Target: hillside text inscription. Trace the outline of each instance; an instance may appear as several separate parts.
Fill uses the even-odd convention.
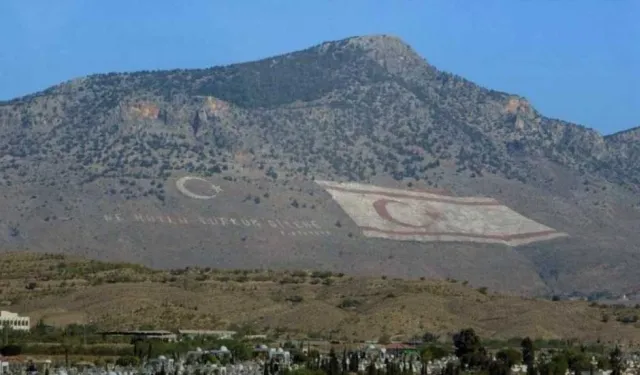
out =
[[[324,229],[315,220],[291,220],[269,219],[254,217],[208,216],[192,216],[180,214],[162,214],[139,213],[128,216],[122,213],[104,214],[104,221],[112,223],[133,223],[149,225],[184,226],[201,226],[217,227],[222,230],[243,229],[261,229],[285,236],[331,236],[331,231]],[[178,179],[175,185],[177,190],[186,197],[199,200],[207,200],[216,198],[224,190],[203,177],[185,176]],[[189,181],[196,181],[207,187],[208,193],[198,193],[188,187]]]
[[[104,214],[104,221],[112,223],[136,223],[150,225],[183,226],[205,226],[232,229],[262,229],[285,236],[330,236],[331,232],[322,228],[315,220],[290,220],[268,219],[249,217],[196,216],[157,214],[152,215],[148,214],[134,214],[129,216],[122,214],[116,213],[114,214]]]

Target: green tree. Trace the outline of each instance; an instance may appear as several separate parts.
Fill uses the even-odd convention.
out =
[[[349,372],[358,373],[359,371],[359,363],[360,359],[358,353],[354,352],[350,354],[349,365]]]
[[[304,352],[300,349],[295,349],[291,351],[292,357],[292,362],[296,364],[300,364],[307,363],[309,360],[309,356]]]
[[[482,345],[479,337],[472,328],[468,329],[464,329],[454,335],[453,339],[455,350],[455,355],[459,358],[460,362],[464,367],[463,370],[474,369],[483,369],[488,363],[487,353],[485,349]]]
[[[622,357],[622,353],[619,347],[617,346],[610,352],[609,357],[609,362],[612,370],[611,375],[621,375],[621,374],[623,370]]]
[[[138,358],[134,356],[121,356],[123,357],[119,357],[116,361],[116,365],[124,367],[132,367],[136,366],[140,364],[140,362]]]
[[[443,375],[457,375],[460,373],[460,369],[452,362],[447,362],[444,369],[442,371]]]
[[[591,366],[588,358],[583,351],[577,352],[573,350],[566,350],[564,354],[567,360],[569,370],[570,370],[576,375],[578,375],[582,373],[589,370]]]
[[[301,369],[297,369],[290,372],[289,375],[326,375],[325,373],[320,370],[313,370],[305,368],[299,368]]]
[[[9,333],[11,329],[10,324],[9,326],[8,322],[4,322],[2,329],[3,343],[4,347],[5,346],[9,344]]]
[[[510,367],[505,363],[499,360],[495,361],[491,361],[488,366],[487,371],[489,375],[508,375],[510,371]]]
[[[373,361],[371,362],[370,362],[366,369],[367,375],[377,375],[377,371],[378,372]]]
[[[7,345],[0,347],[0,355],[9,357],[10,356],[17,356],[21,354],[22,352],[22,347],[18,345],[12,344],[8,345]]]
[[[420,352],[420,358],[423,363],[426,363],[434,359],[433,353],[432,352],[429,347],[424,347]]]
[[[422,339],[424,343],[430,343],[435,342],[438,340],[439,336],[430,332],[427,332],[423,334]]]
[[[510,368],[517,364],[520,364],[522,361],[522,354],[517,350],[510,348],[501,350],[496,353],[496,359],[502,363],[508,368]]]
[[[253,351],[251,347],[244,342],[236,341],[230,341],[224,343],[227,347],[233,354],[234,358],[243,361],[251,359],[253,355]]]
[[[219,363],[218,359],[215,355],[208,353],[202,356],[202,358],[204,363],[207,364],[215,364]]]
[[[420,352],[421,356],[425,356],[422,361],[426,361],[444,358],[450,354],[449,350],[446,349],[440,346],[434,345],[430,345],[423,348]]]
[[[533,342],[528,336],[522,340],[521,345],[521,349],[523,362],[527,367],[527,375],[535,375],[535,347]]]
[[[134,350],[134,356],[141,360],[143,356],[142,341],[143,340],[136,340],[133,342]]]
[[[329,364],[328,375],[339,375],[340,373],[340,365],[334,349],[333,348],[330,350],[329,357],[330,357]]]
[[[565,375],[568,368],[568,364],[567,359],[563,352],[554,356],[549,362],[539,364],[539,375]]]

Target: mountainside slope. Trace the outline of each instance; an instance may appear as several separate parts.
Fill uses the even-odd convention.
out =
[[[452,277],[495,289],[528,293],[621,292],[635,289],[640,280],[638,250],[638,136],[634,130],[605,137],[592,130],[540,115],[524,98],[482,88],[462,78],[436,70],[396,37],[369,36],[324,43],[306,50],[253,62],[207,69],[103,74],[70,81],[36,94],[0,104],[0,208],[0,244],[3,248],[68,252],[106,259],[129,260],[162,267],[204,264],[225,267],[327,268],[350,273],[402,276]],[[570,236],[516,247],[465,242],[402,242],[364,237],[361,229],[314,180],[359,181],[380,186],[417,189],[443,189],[457,196],[489,196],[527,217]],[[214,199],[185,199],[175,185],[184,176],[195,176],[188,188]]]
[[[50,324],[83,324],[89,319],[103,329],[136,329],[143,325],[164,329],[247,329],[257,333],[284,333],[293,337],[319,337],[343,340],[374,340],[384,335],[407,339],[429,332],[446,336],[463,328],[472,327],[483,337],[506,339],[528,336],[545,339],[579,339],[583,341],[622,342],[637,341],[640,333],[633,319],[637,319],[637,308],[618,308],[590,305],[586,302],[537,300],[497,295],[489,291],[472,289],[455,281],[411,280],[395,280],[383,278],[358,278],[318,271],[310,272],[297,271],[279,272],[262,270],[226,271],[196,267],[163,271],[130,264],[106,263],[59,255],[14,253],[0,255],[0,300],[8,309],[30,316],[33,323],[41,319]]]

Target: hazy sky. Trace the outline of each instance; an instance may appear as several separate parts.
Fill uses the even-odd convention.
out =
[[[545,115],[579,123],[609,133],[640,124],[640,1],[635,0],[368,0],[77,0],[0,0],[0,100],[30,93],[72,78],[93,73],[147,69],[198,68],[250,60],[304,48],[325,41],[366,34],[393,34],[401,37],[437,68],[464,76],[484,86],[525,96]]]

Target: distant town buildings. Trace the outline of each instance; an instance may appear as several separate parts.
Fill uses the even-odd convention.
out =
[[[236,331],[212,330],[183,329],[179,329],[178,332],[181,337],[191,337],[191,338],[200,336],[204,336],[215,337],[219,339],[231,339],[236,335]]]
[[[7,326],[14,330],[25,331],[30,331],[30,317],[19,316],[17,313],[13,313],[8,311],[0,311],[0,327],[4,327]]]
[[[153,339],[157,339],[168,342],[176,342],[178,339],[178,335],[170,331],[164,330],[133,330],[129,331],[102,331],[98,333],[104,336],[131,336],[134,340]]]
[[[219,339],[231,339],[236,335],[236,331],[212,330],[180,329],[179,329],[177,334],[173,332],[165,330],[143,330],[121,331],[103,331],[98,333],[104,336],[109,336],[113,335],[118,336],[132,336],[136,339],[158,339],[169,342],[174,342],[184,338],[192,338],[205,336],[212,337]]]

